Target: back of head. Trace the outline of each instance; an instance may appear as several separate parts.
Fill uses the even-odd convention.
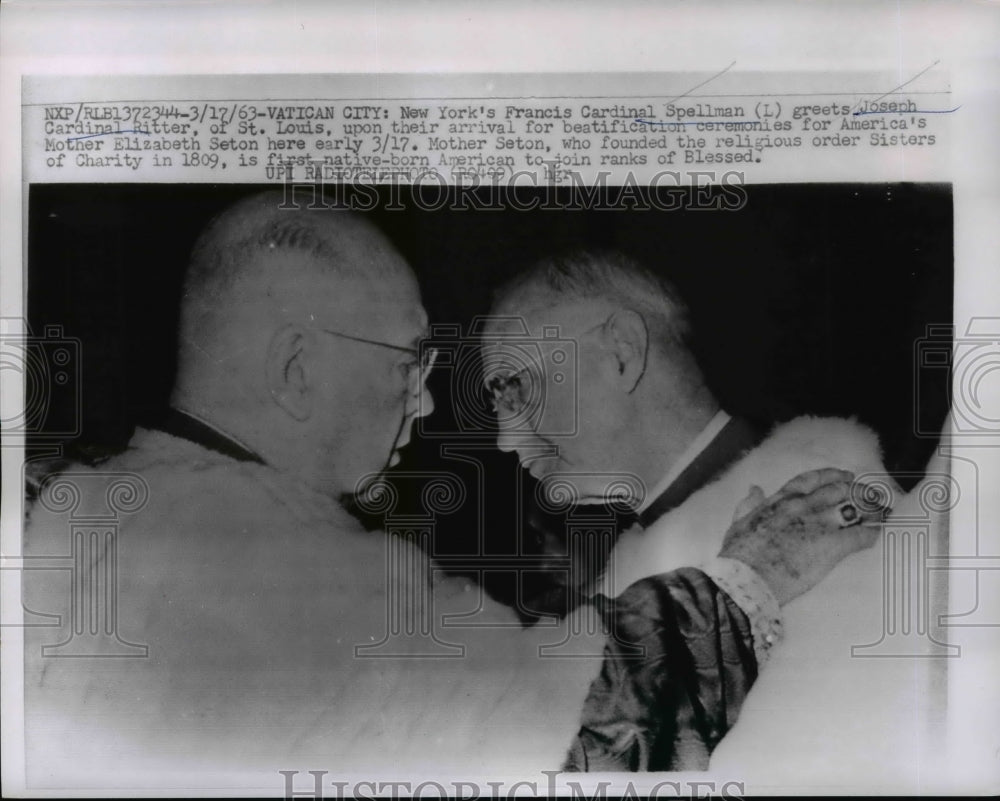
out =
[[[174,398],[194,396],[206,403],[239,404],[245,377],[244,358],[266,346],[266,337],[284,322],[330,318],[331,308],[346,297],[345,286],[351,281],[377,279],[394,270],[399,257],[386,258],[392,247],[375,227],[351,211],[332,207],[314,209],[288,203],[282,191],[269,191],[244,198],[218,215],[204,230],[194,246],[183,285],[178,342],[178,372]]]
[[[579,300],[598,300],[641,313],[649,331],[651,345],[665,355],[675,358],[690,358],[691,328],[688,309],[674,285],[626,254],[615,250],[579,250],[545,258],[519,274],[498,289],[494,297],[494,307],[496,311],[518,313]]]

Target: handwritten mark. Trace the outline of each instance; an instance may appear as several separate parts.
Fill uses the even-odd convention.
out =
[[[859,111],[853,112],[852,116],[856,116],[882,114],[948,114],[953,113],[962,107],[958,106],[952,109],[940,110],[915,110],[911,111],[903,110],[877,111]]]
[[[97,133],[72,137],[68,137],[66,141],[73,141],[110,135],[133,134],[138,134],[151,135],[150,132],[138,129],[129,129],[127,130],[120,130]]]
[[[680,125],[691,125],[707,123],[724,124],[720,122],[716,122],[714,118],[701,117],[691,121],[675,121],[649,120],[642,118],[634,118],[634,122],[651,126],[658,126],[662,127]],[[733,120],[728,118],[723,121],[726,124],[752,125],[758,122],[754,120]]]
[[[735,59],[724,69],[688,90],[682,94],[675,97],[665,103],[665,105],[670,105],[676,101],[689,95],[696,90],[726,73],[736,64]]]
[[[891,94],[897,92],[904,87],[915,81],[927,72],[936,66],[940,63],[940,58],[928,66],[906,81],[871,101],[871,103],[876,103]],[[859,100],[854,107],[855,109],[863,100]]]

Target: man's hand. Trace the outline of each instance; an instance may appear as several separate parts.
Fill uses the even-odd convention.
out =
[[[760,487],[753,487],[749,496],[737,509],[737,518],[727,533],[719,556],[740,560],[755,570],[769,585],[779,604],[783,605],[812,588],[849,554],[871,547],[877,540],[879,525],[888,511],[888,498],[873,498],[873,490],[864,492],[864,504],[859,506],[855,499],[862,497],[856,486],[852,495],[854,475],[846,470],[823,469],[800,474],[770,498],[765,498]]]

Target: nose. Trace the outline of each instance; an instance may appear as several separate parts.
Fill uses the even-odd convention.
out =
[[[427,416],[433,413],[435,407],[433,397],[425,383],[421,383],[419,392],[409,394],[405,404],[403,421],[397,441],[394,447],[399,450],[410,442],[413,426],[416,419]]]
[[[514,433],[501,428],[497,436],[497,445],[498,449],[504,452],[510,452],[515,451],[517,447],[518,437]]]
[[[428,416],[433,413],[435,406],[433,396],[427,386],[426,381],[421,381],[419,393],[414,396],[415,408],[413,412],[413,417],[423,417]]]

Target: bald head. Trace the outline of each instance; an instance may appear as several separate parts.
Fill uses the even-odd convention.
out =
[[[256,322],[300,316],[328,318],[332,304],[351,296],[350,287],[363,282],[413,281],[408,267],[381,232],[363,218],[342,209],[283,209],[284,194],[276,191],[258,194],[238,202],[215,218],[197,239],[185,278],[181,311],[179,361],[183,370],[187,358],[226,344],[230,336],[242,334]]]
[[[172,404],[202,417],[268,453],[268,462],[299,463],[312,450],[316,474],[329,477],[351,451],[355,466],[337,478],[343,491],[351,476],[364,468],[376,470],[387,460],[407,400],[406,365],[427,325],[416,280],[408,264],[379,230],[362,217],[342,209],[282,208],[282,192],[267,192],[244,199],[215,218],[197,240],[185,279],[180,318],[177,377]],[[331,454],[341,457],[339,465],[330,465]]]

